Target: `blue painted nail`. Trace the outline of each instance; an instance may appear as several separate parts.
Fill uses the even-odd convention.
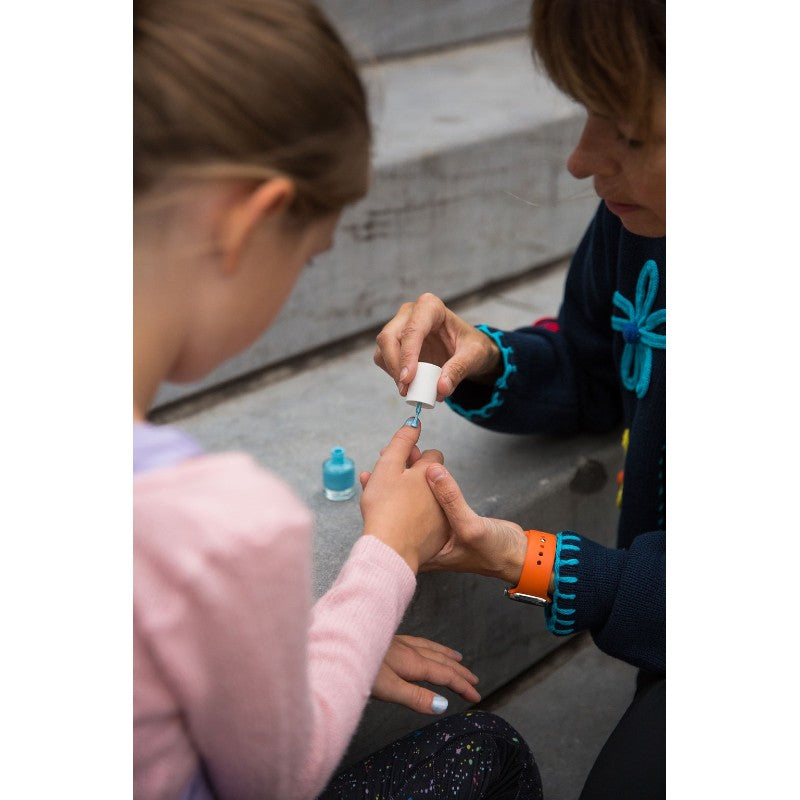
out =
[[[413,428],[417,428],[419,426],[419,422],[418,418],[414,417],[409,417],[404,421],[404,426],[408,426]]]
[[[435,695],[431,705],[432,711],[437,714],[442,714],[447,709],[448,705],[448,700],[444,697],[439,695]]]

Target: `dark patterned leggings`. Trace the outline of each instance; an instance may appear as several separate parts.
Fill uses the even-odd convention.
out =
[[[528,746],[516,730],[501,718],[487,712],[469,711],[445,718],[424,727],[392,743],[332,778],[319,800],[416,800],[420,798],[446,798],[454,800],[541,800],[542,792],[539,772]]]

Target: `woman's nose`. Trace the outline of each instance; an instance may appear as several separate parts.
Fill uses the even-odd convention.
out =
[[[578,142],[567,161],[567,169],[576,178],[581,179],[593,176],[612,176],[616,170],[615,163],[611,149],[614,139],[603,129],[600,121],[589,118],[586,122]]]

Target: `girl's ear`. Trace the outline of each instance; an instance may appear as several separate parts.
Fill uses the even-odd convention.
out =
[[[223,272],[227,275],[233,274],[238,267],[243,250],[251,234],[259,223],[269,217],[277,217],[288,209],[295,196],[295,185],[290,179],[283,177],[276,177],[267,180],[232,203],[224,217],[222,224]]]

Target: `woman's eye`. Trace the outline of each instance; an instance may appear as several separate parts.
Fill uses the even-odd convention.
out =
[[[617,130],[617,138],[619,141],[623,141],[626,146],[630,149],[635,150],[641,149],[645,144],[643,140],[640,140],[626,136],[621,130]]]

